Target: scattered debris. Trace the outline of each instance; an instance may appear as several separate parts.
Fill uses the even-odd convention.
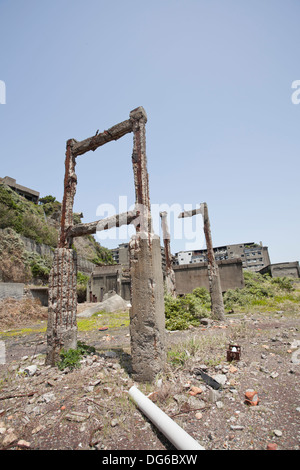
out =
[[[213,389],[218,390],[222,387],[221,383],[217,381],[204,372],[203,371],[202,369],[196,369],[198,368],[194,369],[194,372],[196,375],[200,375],[201,377],[207,385],[211,386]]]
[[[245,393],[245,401],[248,405],[253,406],[257,406],[259,402],[258,395],[256,391],[252,389],[247,389]]]
[[[278,446],[276,443],[268,443],[267,448],[267,450],[277,450]]]
[[[82,422],[88,419],[90,415],[88,413],[84,413],[77,411],[73,411],[65,415],[65,418],[70,421],[79,422],[77,423]]]
[[[229,362],[234,360],[239,361],[241,357],[241,346],[237,345],[230,344],[227,351],[227,361]]]

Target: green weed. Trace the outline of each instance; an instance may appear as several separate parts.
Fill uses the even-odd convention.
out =
[[[75,369],[80,367],[80,361],[82,357],[95,352],[96,349],[81,342],[79,340],[77,344],[77,349],[70,349],[66,351],[63,348],[60,353],[60,361],[57,365],[60,370],[63,370],[67,368],[71,370]]]

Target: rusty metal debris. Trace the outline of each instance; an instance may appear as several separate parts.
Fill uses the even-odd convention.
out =
[[[197,375],[200,375],[204,382],[211,387],[216,390],[218,390],[223,387],[222,386],[222,385],[207,374],[200,368],[195,368],[193,372]]]
[[[229,344],[227,351],[227,361],[229,362],[235,360],[235,361],[239,361],[241,357],[241,346],[232,344]]]

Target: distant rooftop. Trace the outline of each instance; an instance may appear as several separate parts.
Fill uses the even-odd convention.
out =
[[[12,178],[8,176],[3,177],[5,178],[0,178],[0,183],[6,184],[8,186],[18,193],[18,194],[35,203],[38,203],[40,193],[34,190],[18,184],[16,183],[16,179]]]

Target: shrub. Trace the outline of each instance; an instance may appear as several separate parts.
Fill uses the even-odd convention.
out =
[[[39,199],[39,203],[42,204],[54,203],[56,200],[56,198],[55,197],[51,195],[48,195],[44,197]]]
[[[292,278],[282,277],[275,277],[277,278],[272,278],[271,281],[272,284],[278,286],[280,289],[289,291],[290,292],[295,290],[294,286],[294,282]]]
[[[244,271],[245,288],[229,290],[224,294],[224,304],[226,309],[231,309],[234,307],[241,307],[248,308],[252,306],[263,306],[276,307],[276,303],[278,303],[280,298],[286,297],[286,295],[293,296],[292,292],[294,290],[294,280],[286,277],[280,278],[272,278],[268,275],[262,275],[259,273]]]
[[[52,259],[46,256],[41,256],[36,253],[32,252],[27,252],[27,260],[30,266],[31,272],[34,278],[38,278],[45,282],[47,282],[48,281],[51,268],[52,264]]]
[[[169,330],[179,330],[186,329],[190,326],[198,326],[200,317],[209,316],[210,312],[210,300],[208,291],[203,288],[199,288],[191,294],[187,294],[184,296],[175,298],[167,294],[165,296],[165,308],[166,328]]]

